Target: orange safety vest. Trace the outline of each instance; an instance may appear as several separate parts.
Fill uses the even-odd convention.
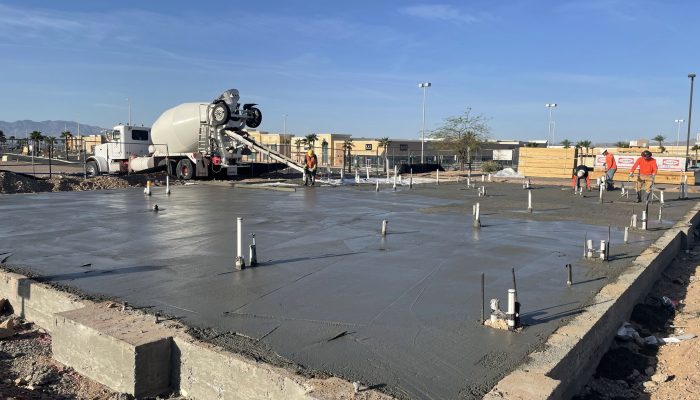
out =
[[[648,159],[648,160],[643,157],[639,157],[635,162],[630,171],[630,173],[634,173],[635,169],[639,166],[640,175],[652,175],[657,173],[658,169],[657,163],[655,159],[653,158]]]
[[[316,154],[311,155],[311,157],[307,152],[306,157],[306,165],[308,169],[315,169],[317,164],[317,158]]]
[[[613,154],[609,153],[606,156],[605,163],[606,169],[617,169],[617,167]]]

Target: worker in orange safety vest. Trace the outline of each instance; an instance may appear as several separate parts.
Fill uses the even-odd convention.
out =
[[[606,180],[606,190],[614,190],[613,179],[617,169],[617,166],[615,161],[614,156],[607,148],[601,150],[601,154],[605,156],[605,161],[604,165],[606,174],[605,176]]]
[[[655,177],[658,171],[658,166],[656,160],[652,157],[652,153],[648,150],[644,150],[639,158],[635,162],[630,171],[630,179],[634,174],[635,170],[639,168],[639,174],[636,183],[637,197],[636,202],[641,202],[641,191],[646,190],[646,196],[645,201],[648,202],[650,197]]]

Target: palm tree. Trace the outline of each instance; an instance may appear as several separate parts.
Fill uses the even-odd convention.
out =
[[[389,138],[388,137],[384,137],[380,139],[379,140],[379,147],[384,148],[384,170],[386,173],[386,162],[388,154],[388,149],[391,142]]]
[[[587,157],[588,153],[588,150],[591,145],[591,141],[589,140],[581,140],[576,143],[575,147],[581,149],[585,148],[585,154]]]
[[[300,149],[302,145],[302,139],[295,139],[294,142],[294,146],[295,144],[297,159],[299,163],[300,161]]]
[[[351,171],[351,166],[352,164],[350,159],[351,155],[351,151],[354,145],[351,138],[346,140],[345,140],[342,147],[344,152],[343,167],[344,169],[345,165],[347,159],[348,169],[348,173],[352,172]],[[344,155],[347,154],[347,156]]]
[[[695,151],[695,161],[694,165],[697,166],[698,160],[698,150],[700,150],[700,146],[699,145],[695,145],[690,149],[694,151]]]
[[[32,140],[33,144],[32,154],[36,154],[36,149],[38,145],[38,142],[42,140],[43,137],[41,132],[34,130],[36,131],[32,131],[29,135],[29,138]]]
[[[69,148],[68,144],[69,140],[72,136],[71,132],[67,130],[62,132],[61,132],[60,136],[64,141],[64,147],[65,151],[66,159],[68,159],[68,148]]]
[[[662,143],[665,139],[665,137],[661,135],[657,135],[651,140],[656,141],[657,141],[659,145],[659,147],[662,147]]]
[[[313,149],[316,141],[318,140],[318,138],[317,134],[310,134],[305,137],[305,139],[307,144],[309,145],[310,149]]]
[[[51,158],[53,154],[53,149],[56,139],[55,137],[49,136],[44,136],[41,140],[47,145],[49,154],[48,154],[50,159]]]
[[[1,129],[0,132],[0,144],[4,144],[6,141],[5,135],[3,131]]]
[[[565,149],[571,148],[570,147],[572,143],[570,140],[566,139],[561,141],[561,146],[562,144]]]

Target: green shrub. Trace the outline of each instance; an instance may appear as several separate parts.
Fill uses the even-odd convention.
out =
[[[482,163],[481,168],[482,172],[487,173],[492,173],[497,171],[501,169],[498,163],[494,161],[487,161]]]

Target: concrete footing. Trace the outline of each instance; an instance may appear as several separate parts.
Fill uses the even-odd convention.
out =
[[[51,333],[54,359],[84,375],[117,391],[130,394],[138,398],[173,391],[192,399],[323,399],[352,398],[354,391],[352,383],[336,378],[321,379],[303,377],[285,369],[249,359],[197,340],[186,334],[183,327],[176,323],[158,323],[154,316],[106,303],[93,303],[15,273],[0,271],[0,298],[7,298],[15,314],[35,323]],[[364,390],[375,399],[393,399],[374,390]]]

